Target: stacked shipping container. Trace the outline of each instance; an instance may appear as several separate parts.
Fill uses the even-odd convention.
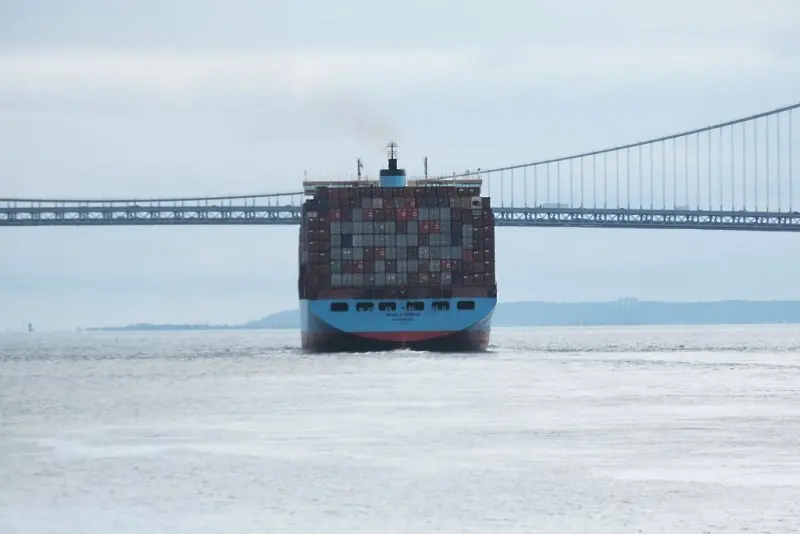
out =
[[[319,187],[313,198],[305,202],[300,233],[300,299],[336,298],[438,298],[496,296],[495,270],[494,221],[489,199],[480,197],[480,188],[439,185],[422,187],[383,188],[373,185],[352,184],[345,187]]]

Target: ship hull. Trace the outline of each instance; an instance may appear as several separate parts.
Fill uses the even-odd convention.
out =
[[[421,311],[361,312],[355,311],[354,300],[346,313],[329,312],[331,301],[313,301],[301,300],[301,337],[303,350],[307,352],[370,352],[406,349],[433,352],[482,352],[488,349],[491,331],[491,320],[497,299],[485,298],[473,300],[476,304],[474,309],[466,310],[457,309],[455,300],[449,311],[433,311],[429,302],[424,302],[425,308]]]

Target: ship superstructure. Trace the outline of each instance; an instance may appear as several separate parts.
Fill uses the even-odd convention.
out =
[[[397,145],[390,142],[387,168],[380,170],[378,181],[362,179],[337,182],[305,181],[306,196],[300,230],[299,292],[303,349],[316,352],[375,351],[406,347],[421,350],[457,352],[486,350],[489,343],[492,316],[497,300],[495,268],[494,220],[489,198],[480,196],[480,178],[456,180],[426,179],[408,180],[404,169],[398,168]]]

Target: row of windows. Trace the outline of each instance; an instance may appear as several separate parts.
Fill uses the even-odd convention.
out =
[[[405,311],[424,311],[425,303],[420,301],[408,301],[405,305]],[[349,304],[346,302],[334,302],[330,304],[330,310],[334,312],[345,312],[349,310]],[[456,305],[457,310],[473,310],[475,307],[475,302],[470,300],[459,300]],[[450,309],[450,301],[434,301],[431,308],[435,311],[446,311]],[[397,311],[397,303],[393,302],[378,302],[378,311]],[[373,311],[375,306],[374,302],[356,302],[356,311]]]

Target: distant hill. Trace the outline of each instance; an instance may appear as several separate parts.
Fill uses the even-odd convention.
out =
[[[675,302],[641,301],[634,299],[621,299],[616,301],[602,302],[566,303],[531,301],[498,303],[493,320],[495,326],[646,325],[692,325],[800,323],[800,301],[748,301],[738,300],[703,302]],[[104,327],[87,329],[108,331],[187,330],[296,329],[300,327],[299,309],[278,312],[241,325],[165,325],[139,324],[120,327]]]
[[[300,318],[299,309],[293,309],[274,313],[257,320],[251,321],[245,324],[247,328],[270,329],[285,329],[300,328]]]
[[[578,303],[520,302],[498,304],[493,323],[498,326],[621,325],[684,325],[800,323],[800,301],[743,301],[739,300],[704,302],[675,302],[641,301],[634,299],[622,299],[611,302]]]

